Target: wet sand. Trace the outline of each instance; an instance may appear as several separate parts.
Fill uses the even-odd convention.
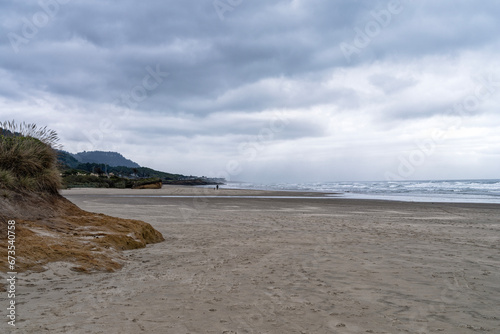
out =
[[[66,263],[55,263],[44,273],[21,274],[18,284],[18,333],[216,333],[220,334],[249,333],[500,333],[500,205],[411,203],[333,198],[318,199],[318,193],[283,193],[288,197],[297,195],[301,198],[236,198],[223,196],[280,196],[279,192],[171,187],[156,190],[126,190],[76,189],[63,191],[65,196],[85,210],[126,218],[140,219],[151,224],[162,233],[167,241],[126,253],[128,261],[122,270],[114,273],[81,274],[71,271]],[[143,197],[158,195],[218,195],[214,198],[170,197]],[[7,328],[5,318],[0,328]],[[0,304],[7,305],[3,295]]]

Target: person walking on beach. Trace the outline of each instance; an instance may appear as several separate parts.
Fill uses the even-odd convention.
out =
[[[219,188],[219,185],[216,185],[216,190],[220,189]]]

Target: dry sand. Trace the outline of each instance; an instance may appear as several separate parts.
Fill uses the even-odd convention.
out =
[[[500,333],[500,205],[409,203],[328,198],[263,198],[117,197],[123,195],[275,195],[281,194],[256,191],[218,190],[181,187],[166,187],[160,190],[67,190],[64,195],[85,210],[149,222],[162,233],[167,241],[146,248],[127,252],[128,262],[121,271],[113,273],[82,274],[71,271],[66,263],[54,263],[43,273],[21,274],[17,289],[18,312],[17,333],[216,333],[220,334],[267,333]],[[318,196],[310,193],[285,193],[285,195]],[[4,310],[7,301],[3,292],[0,304]],[[5,316],[0,329],[7,328]]]

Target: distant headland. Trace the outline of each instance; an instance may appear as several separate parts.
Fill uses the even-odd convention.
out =
[[[123,155],[117,152],[89,151],[74,154],[58,149],[57,154],[59,168],[61,171],[63,188],[80,188],[84,187],[91,188],[145,188],[159,187],[163,184],[186,185],[192,186],[207,185],[218,185],[223,184],[227,181],[222,178],[212,178],[189,175],[176,174],[164,172],[141,166],[137,163],[124,157]]]

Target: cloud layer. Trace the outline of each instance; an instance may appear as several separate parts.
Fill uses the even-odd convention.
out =
[[[120,1],[44,0],[39,3],[3,2],[0,14],[0,118],[39,123],[58,131],[66,149],[73,152],[84,150],[116,150],[140,164],[171,172],[200,175],[220,175],[231,179],[267,182],[298,181],[466,178],[497,178],[500,161],[500,113],[499,22],[495,16],[500,10],[500,3],[492,0],[478,4],[467,1],[322,1],[318,0],[234,1]]]

